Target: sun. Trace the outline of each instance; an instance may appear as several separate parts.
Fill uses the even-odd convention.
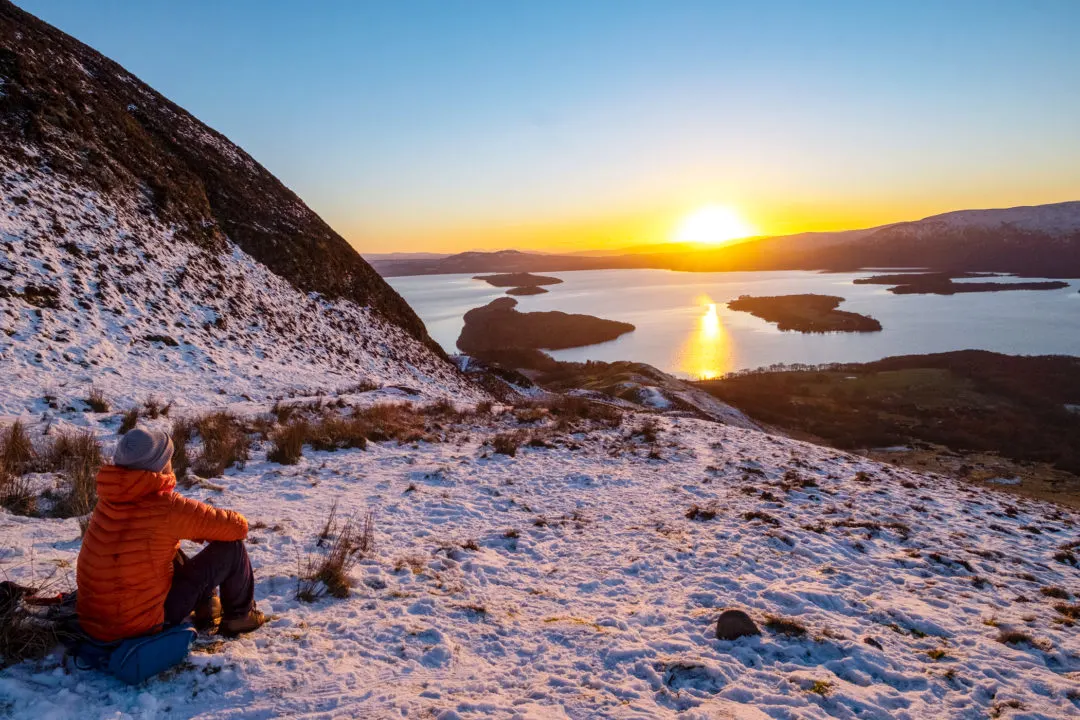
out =
[[[709,205],[695,211],[684,218],[679,225],[674,236],[674,242],[713,245],[719,245],[738,239],[749,237],[757,234],[756,229],[744,220],[733,207],[719,205]]]

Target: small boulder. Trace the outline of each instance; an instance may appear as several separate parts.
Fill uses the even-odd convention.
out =
[[[734,640],[746,636],[762,634],[756,624],[745,611],[734,609],[729,609],[722,612],[717,621],[716,638],[723,640]]]

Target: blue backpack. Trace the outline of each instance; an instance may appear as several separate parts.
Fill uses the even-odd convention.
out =
[[[75,625],[64,634],[64,642],[79,668],[105,671],[131,685],[138,684],[180,663],[187,657],[191,643],[196,638],[196,631],[188,622],[165,629],[158,633],[112,642],[102,642],[92,638]]]

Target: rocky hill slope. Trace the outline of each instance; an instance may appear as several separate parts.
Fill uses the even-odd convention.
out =
[[[245,152],[103,56],[7,2],[0,0],[0,355],[4,382],[19,389],[0,412],[31,408],[45,394],[65,404],[84,394],[90,382],[104,384],[113,395],[136,396],[152,392],[194,400],[214,394],[259,395],[304,392],[365,382],[395,382],[450,393],[474,393],[428,335],[414,312],[339,235]]]

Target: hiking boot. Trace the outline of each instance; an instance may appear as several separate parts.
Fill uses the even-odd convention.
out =
[[[221,602],[218,596],[214,595],[201,602],[195,607],[193,621],[193,625],[197,631],[202,632],[211,630],[220,623],[222,615],[222,607]]]
[[[247,615],[223,620],[219,629],[219,634],[227,636],[233,636],[254,631],[267,622],[267,617],[261,612],[253,606]]]

